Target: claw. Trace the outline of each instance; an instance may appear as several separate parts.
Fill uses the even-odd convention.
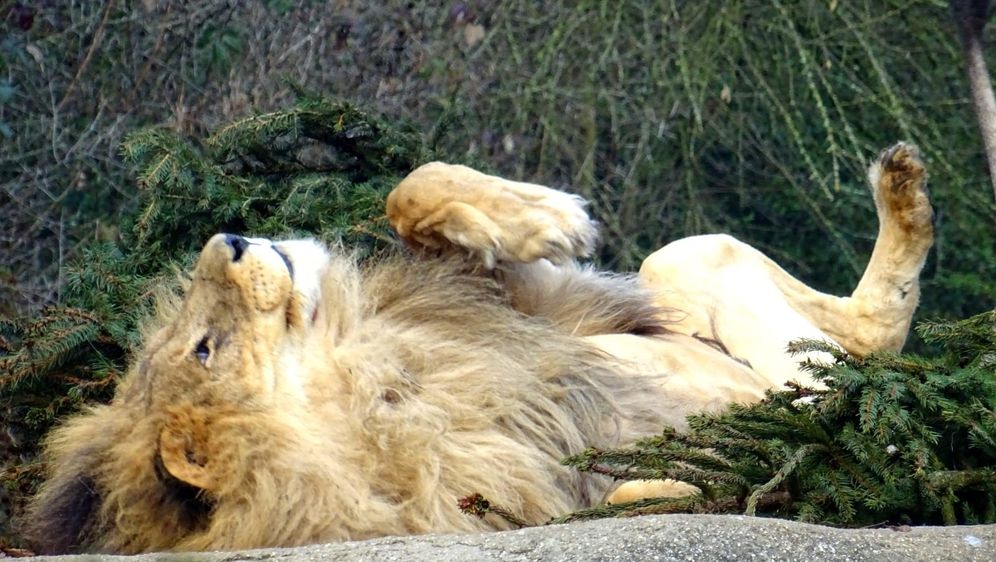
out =
[[[923,168],[920,160],[919,149],[914,145],[903,142],[900,142],[895,145],[887,149],[881,154],[880,159],[884,170],[890,172],[898,172],[917,167]]]

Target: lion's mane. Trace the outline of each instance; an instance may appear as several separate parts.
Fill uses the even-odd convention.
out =
[[[461,260],[388,259],[363,268],[346,256],[335,254],[323,278],[323,311],[329,318],[320,345],[283,352],[280,376],[305,380],[306,406],[261,403],[185,389],[191,376],[181,370],[158,369],[159,386],[151,384],[150,348],[165,344],[152,338],[110,404],[95,407],[54,431],[47,444],[48,480],[32,505],[29,532],[43,552],[94,551],[135,552],[164,549],[225,549],[366,538],[385,535],[506,528],[502,519],[468,517],[457,509],[457,498],[478,492],[536,523],[600,500],[609,485],[605,479],[581,475],[559,464],[562,457],[590,446],[609,446],[652,432],[661,397],[619,363],[591,347],[579,335],[607,331],[659,332],[659,312],[632,279],[571,267],[539,284],[525,272],[500,272],[501,281],[469,271]],[[211,467],[213,487],[207,492],[170,477],[159,460],[158,438],[163,428],[181,427],[187,439],[203,443],[189,461]],[[176,397],[157,407],[153,388],[171,388]],[[185,322],[181,311],[171,324]]]

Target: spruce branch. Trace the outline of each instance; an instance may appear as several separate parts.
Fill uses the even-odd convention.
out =
[[[769,481],[758,487],[751,493],[748,499],[745,514],[749,516],[755,516],[758,503],[761,498],[772,491],[788,477],[802,462],[807,456],[816,450],[817,445],[808,445],[801,447],[795,451],[784,465],[778,469],[775,474]]]
[[[493,514],[497,515],[517,528],[521,528],[533,526],[518,516],[514,514],[508,509],[492,503],[481,495],[476,493],[458,500],[457,505],[462,512],[479,518],[483,518],[489,514]]]

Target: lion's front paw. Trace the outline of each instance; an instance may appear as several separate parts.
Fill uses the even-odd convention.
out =
[[[463,166],[438,163],[431,163],[418,168],[402,181],[387,198],[387,213],[392,226],[411,245],[432,248],[442,248],[448,245],[459,247],[480,257],[486,267],[493,268],[498,261],[529,263],[542,258],[558,263],[592,253],[597,236],[597,229],[584,210],[584,201],[576,196],[538,185],[516,182],[484,174]]]
[[[932,221],[933,213],[928,196],[926,184],[927,174],[916,146],[901,142],[884,151],[870,171],[873,193],[880,219],[886,226],[895,225],[908,235],[932,234]]]

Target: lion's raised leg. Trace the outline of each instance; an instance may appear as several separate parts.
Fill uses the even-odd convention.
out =
[[[925,172],[914,147],[902,143],[884,152],[870,170],[869,176],[881,226],[874,250],[861,281],[850,297],[836,297],[818,292],[792,277],[759,251],[726,235],[692,237],[674,242],[646,259],[640,277],[659,290],[660,304],[685,311],[673,327],[687,333],[720,339],[733,355],[748,359],[754,371],[774,387],[792,378],[811,385],[808,374],[798,370],[798,359],[784,353],[786,343],[799,338],[823,339],[829,336],[850,352],[858,355],[881,349],[898,350],[904,343],[918,296],[918,277],[933,239],[932,212],[925,189]],[[680,497],[695,492],[693,486],[673,481],[629,481],[617,487],[606,500],[610,504],[652,497]],[[716,371],[706,368],[703,373],[675,370],[675,378],[698,382]],[[719,377],[735,381],[735,371],[725,370]],[[757,391],[763,391],[764,381],[758,381]],[[741,382],[751,383],[751,379],[741,376]]]
[[[868,265],[860,281],[850,297],[832,297],[813,290],[780,270],[773,277],[792,305],[852,354],[863,355],[878,350],[900,350],[907,337],[912,317],[919,300],[919,276],[933,241],[933,214],[926,187],[927,174],[915,146],[901,143],[883,152],[868,172],[880,224],[878,236]]]
[[[786,343],[799,338],[831,339],[851,353],[861,355],[877,350],[898,350],[904,343],[919,294],[918,277],[933,239],[932,212],[925,190],[926,173],[914,146],[899,144],[883,153],[869,172],[880,223],[876,245],[864,275],[851,297],[837,297],[816,291],[795,278],[757,250],[726,235],[701,236],[676,241],[647,258],[641,269],[641,276],[660,291],[660,304],[684,311],[675,328],[687,333],[720,339],[733,355],[744,358],[775,386],[793,378],[809,383],[807,374],[797,371],[798,359],[784,353]]]

